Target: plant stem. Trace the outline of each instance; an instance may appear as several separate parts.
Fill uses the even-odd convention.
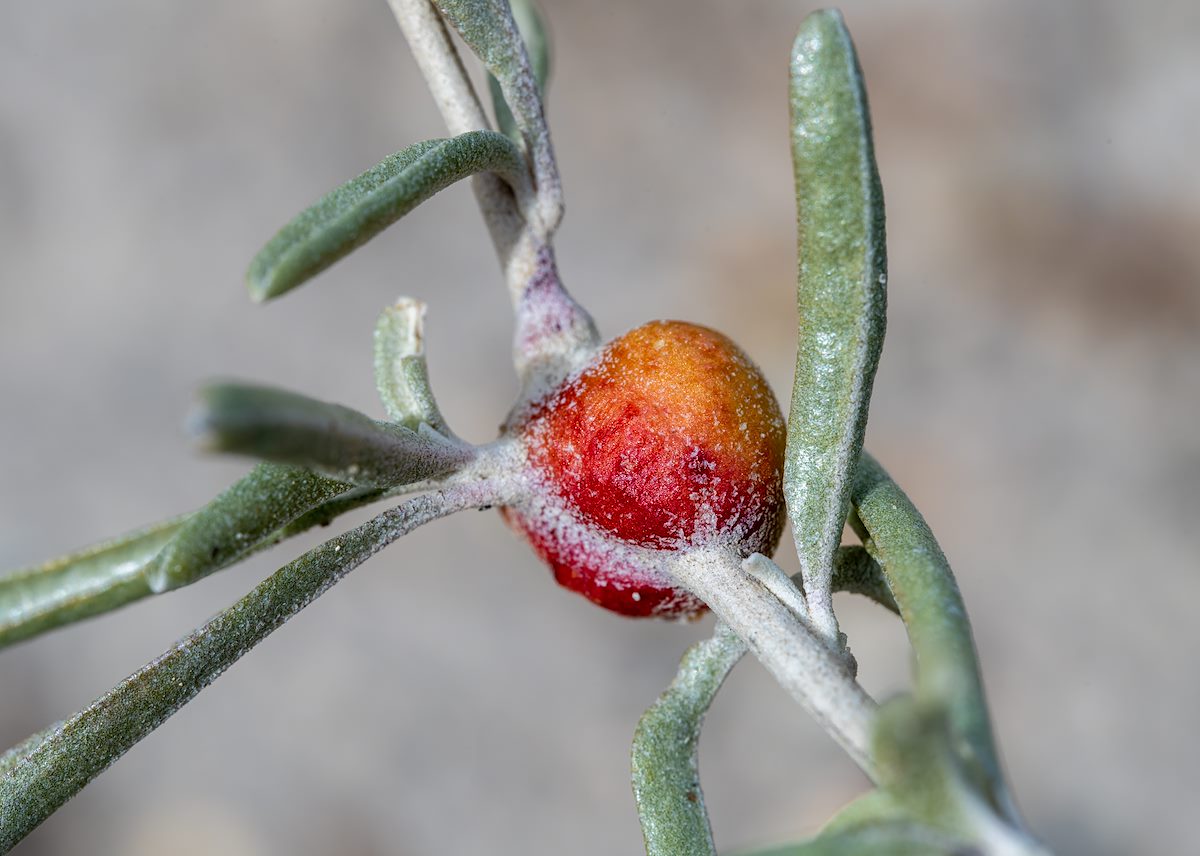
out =
[[[429,0],[389,0],[389,4],[448,129],[455,136],[474,130],[490,129],[491,125],[441,17]],[[480,209],[506,272],[524,224],[513,190],[495,174],[486,173],[475,177],[472,182]]]
[[[793,45],[790,80],[791,136],[796,191],[799,259],[797,305],[799,321],[796,366],[789,418],[784,490],[813,626],[836,648],[838,636],[830,589],[833,558],[839,544],[850,505],[850,484],[863,442],[873,381],[884,337],[886,296],[886,258],[883,197],[875,161],[865,88],[851,39],[839,12],[824,9],[807,16]]]
[[[746,652],[746,644],[722,622],[718,623],[711,638],[690,647],[683,657],[674,681],[640,719],[633,743],[633,786],[648,855],[655,856],[683,853],[700,855],[715,853],[698,772],[698,744],[703,718],[727,675]],[[862,547],[842,547],[836,555],[833,582],[834,590],[863,594],[893,612],[898,612],[880,569]],[[791,589],[778,598],[791,607],[799,607],[802,617],[807,612],[796,585],[802,582],[800,576],[790,578],[766,556],[754,554],[741,564],[745,571],[766,584],[777,597],[781,594],[780,579]]]
[[[153,593],[144,572],[161,550],[185,524],[191,515],[183,515],[28,569],[20,570],[0,577],[0,648],[59,626],[112,610]]]
[[[697,752],[702,720],[718,690],[731,670],[746,652],[745,644],[725,624],[718,624],[711,638],[697,643],[688,649],[671,684],[641,718],[634,736],[632,756],[633,787],[648,856],[667,856],[684,853],[694,856],[716,855],[699,779]]]
[[[834,738],[873,781],[877,775],[870,751],[872,718],[877,705],[855,680],[844,657],[832,648],[791,609],[742,567],[742,560],[727,550],[713,550],[686,554],[672,565],[671,572],[678,583],[701,598],[743,641],[776,679],[817,721]]]

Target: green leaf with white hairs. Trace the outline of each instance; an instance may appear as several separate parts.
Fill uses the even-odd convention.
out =
[[[544,18],[536,3],[531,0],[513,0],[511,7],[513,17],[525,46],[531,69],[544,105],[546,89],[551,69],[550,41]],[[494,75],[489,74],[488,81],[498,128],[510,138],[520,140],[521,133],[505,98],[500,83]]]
[[[409,298],[402,298],[383,311],[377,323],[374,335],[375,378],[378,392],[389,418],[394,422],[417,431],[423,423],[447,438],[454,438],[437,405],[430,386],[424,350],[424,327],[425,303]]]
[[[884,704],[877,713],[872,750],[880,769],[880,785],[902,809],[915,817],[944,829],[963,826],[961,802],[979,799],[970,793],[970,786],[961,773],[961,762],[951,748],[951,738],[945,710],[937,705],[918,703],[912,696],[901,696]]]
[[[176,518],[26,570],[0,578],[0,647],[88,618],[109,612],[151,595],[192,582],[313,527],[327,525],[342,514],[399,492],[337,483],[295,468],[264,465],[248,477],[258,490],[248,490],[239,509],[226,496],[214,508]],[[319,500],[273,531],[269,527],[281,517],[255,503],[269,500],[273,491],[288,491],[299,486],[291,495]],[[160,553],[170,552],[169,566],[181,563],[187,568],[170,580],[162,578]],[[319,501],[332,492],[332,498]]]
[[[799,272],[798,277],[799,342],[788,430],[784,489],[810,607],[817,630],[830,640],[837,638],[830,591],[832,564],[849,508],[851,478],[863,443],[872,384],[885,334],[886,266],[883,199],[874,156],[865,90],[854,49],[840,13],[822,10],[807,17],[794,44],[791,62],[791,135],[798,215]]]
[[[851,495],[867,550],[882,569],[903,618],[915,656],[915,686],[918,700],[924,705],[944,708],[965,773],[1002,815],[1015,824],[1021,823],[1003,777],[994,741],[974,642],[964,603],[947,560],[924,519],[903,492],[872,456],[864,452],[857,468]]]
[[[511,140],[501,134],[480,129],[452,138],[420,142],[403,150],[331,192],[283,227],[255,257],[246,276],[252,297],[259,301],[277,297],[308,280],[363,244],[423,202],[455,182],[481,172],[495,172],[514,183],[523,169],[521,155]]]
[[[835,593],[839,592],[857,594],[866,597],[894,614],[899,614],[899,608],[888,586],[888,582],[879,565],[864,547],[856,546],[844,546],[838,548],[834,562],[832,589]],[[796,580],[802,582],[802,578],[797,574]]]
[[[240,600],[63,723],[28,739],[0,758],[0,854],[10,850],[60,806],[201,691],[254,646],[373,554],[419,525],[455,511],[484,504],[490,499],[475,491],[421,495],[325,543],[280,569]]]
[[[181,516],[87,548],[32,568],[17,571],[0,578],[0,647],[10,644],[60,626],[114,609],[150,593],[144,573],[167,542],[184,526],[188,516]]]
[[[401,425],[377,421],[348,407],[319,401],[291,391],[254,385],[224,384],[209,386],[201,394],[201,408],[193,424],[204,446],[210,450],[246,455],[281,464],[288,464],[307,469],[336,481],[361,486],[390,488],[448,475],[474,459],[474,449],[464,443],[451,441],[423,425],[414,430]]]
[[[718,625],[712,637],[694,645],[685,653],[674,681],[640,719],[634,738],[632,758],[633,787],[642,826],[647,856],[671,856],[684,853],[700,856],[716,854],[699,779],[697,751],[703,717],[728,673],[746,652],[746,647],[738,637],[723,624]]]

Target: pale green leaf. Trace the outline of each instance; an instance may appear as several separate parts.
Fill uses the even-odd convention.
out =
[[[788,429],[784,490],[810,606],[819,631],[831,639],[836,633],[830,602],[832,563],[848,512],[852,474],[863,442],[871,390],[885,331],[886,271],[883,201],[874,155],[866,96],[853,45],[838,11],[813,12],[804,22],[794,45],[791,63],[791,97],[792,145],[798,216],[799,271],[797,297],[799,328],[796,368]]]
[[[469,132],[453,138],[427,141],[410,146],[333,191],[288,223],[256,256],[246,274],[251,294],[257,301],[277,297],[309,279],[367,241],[433,195],[460,180],[480,172],[497,172],[511,182],[522,169],[520,155],[510,139],[501,134],[483,130]]]

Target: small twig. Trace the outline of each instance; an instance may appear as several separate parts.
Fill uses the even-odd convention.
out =
[[[474,130],[490,129],[490,123],[442,19],[429,0],[389,0],[389,5],[424,77],[450,133],[457,135]],[[477,200],[506,274],[511,264],[524,224],[513,189],[495,174],[477,175],[472,182]]]
[[[584,361],[600,340],[590,315],[563,289],[550,242],[551,231],[540,225],[544,218],[535,211],[537,204],[531,175],[527,175],[513,187],[494,174],[484,173],[472,179],[476,196],[499,258],[517,320],[514,348],[514,363],[524,385],[523,400],[537,397]],[[394,14],[450,130],[456,134],[490,126],[440,15],[428,0],[388,0]],[[535,152],[541,172],[554,165],[547,135]],[[562,199],[556,180],[548,184],[560,212]],[[538,98],[536,88],[522,96]]]
[[[818,722],[874,781],[877,773],[870,752],[871,720],[877,705],[853,678],[845,659],[833,649],[786,604],[745,570],[736,554],[721,549],[683,555],[670,569],[677,582],[702,599],[743,641],[774,677]]]

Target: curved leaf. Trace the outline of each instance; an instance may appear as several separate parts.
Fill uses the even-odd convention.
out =
[[[383,311],[377,323],[374,335],[375,378],[378,393],[391,420],[412,430],[418,430],[421,424],[427,425],[450,440],[455,437],[439,410],[430,385],[424,351],[423,329],[425,303],[409,298],[403,298]]]
[[[520,153],[506,136],[490,131],[472,131],[453,138],[427,141],[410,146],[333,191],[288,223],[255,257],[246,276],[252,298],[260,301],[277,297],[306,281],[367,241],[434,194],[460,180],[480,172],[497,172],[512,182],[522,169]]]
[[[723,624],[718,624],[713,637],[693,645],[684,655],[677,674],[669,687],[641,718],[634,736],[632,759],[633,785],[648,856],[672,856],[685,853],[696,856],[716,853],[699,780],[697,750],[703,717],[728,673],[746,652],[746,647],[738,637]]]
[[[875,161],[866,96],[854,49],[839,12],[826,10],[807,16],[793,47],[791,66],[792,145],[798,215],[799,272],[798,277],[799,342],[789,422],[784,490],[811,611],[818,630],[830,641],[838,637],[829,594],[832,564],[849,508],[851,475],[863,443],[871,389],[885,331],[886,271],[883,199]]]
[[[912,817],[976,846],[977,852],[1037,855],[1045,856],[1046,851],[1019,826],[1002,821],[969,779],[960,754],[956,752],[947,709],[938,703],[922,702],[910,696],[901,696],[881,705],[877,715],[872,750],[880,769],[880,784],[903,811]]]
[[[148,543],[146,552],[128,562],[116,555],[115,564],[90,561],[115,542],[106,542],[30,570],[0,578],[0,603],[9,595],[7,607],[0,606],[0,648],[4,646],[77,621],[109,612],[158,592],[150,585],[156,574],[161,550]],[[335,484],[334,488],[350,488],[309,509],[276,530],[268,532],[252,544],[246,544],[245,532],[236,528],[241,521],[235,519],[228,527],[209,526],[210,539],[197,544],[195,531],[186,535],[199,556],[208,555],[210,560],[192,566],[193,581],[316,526],[326,526],[342,514],[397,493],[378,488],[355,488]],[[178,524],[165,543],[170,544],[176,532],[185,531],[192,514],[141,531],[148,532]],[[35,572],[46,575],[44,579],[34,579]]]
[[[876,788],[856,798],[837,812],[820,830],[820,837],[827,837],[866,825],[876,825],[881,823],[906,822],[914,819],[899,806],[891,795],[882,789]]]
[[[561,187],[544,113],[540,87],[511,9],[505,0],[433,0],[438,10],[476,54],[499,85],[503,99],[511,111],[515,125],[520,133],[533,175],[541,224],[546,234],[552,233],[562,218]]]
[[[193,515],[145,571],[152,592],[161,593],[191,584],[246,557],[267,542],[273,543],[275,534],[315,508],[351,490],[350,485],[325,478],[300,468],[276,464],[261,464]]]
[[[832,591],[857,594],[868,598],[888,610],[899,615],[900,610],[890,590],[885,576],[880,566],[871,556],[865,548],[856,546],[839,547],[835,557],[832,582]]]

